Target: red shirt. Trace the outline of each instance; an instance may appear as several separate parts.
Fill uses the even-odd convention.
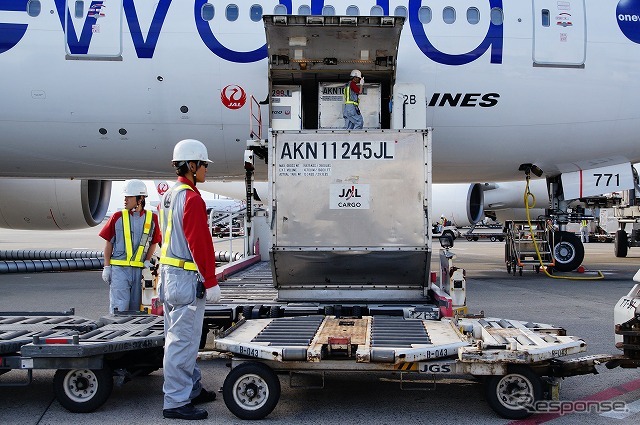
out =
[[[360,93],[360,85],[354,82],[356,81],[352,80],[350,82],[350,90],[356,94],[359,95]]]
[[[198,270],[204,278],[204,284],[206,288],[210,288],[218,284],[216,277],[216,268],[214,248],[212,239],[208,224],[208,219],[206,211],[206,205],[197,188],[186,177],[177,177],[178,184],[188,184],[193,190],[185,190],[186,196],[182,223],[185,236],[189,249],[198,268]]]

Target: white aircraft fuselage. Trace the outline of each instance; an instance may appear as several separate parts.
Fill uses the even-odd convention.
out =
[[[170,157],[174,144],[183,137],[203,140],[215,165],[209,168],[209,178],[243,178],[243,153],[249,134],[249,105],[251,96],[260,101],[268,98],[267,53],[262,19],[251,20],[249,3],[239,4],[237,20],[229,21],[225,15],[226,5],[214,2],[215,14],[209,22],[201,16],[205,0],[144,2],[131,0],[86,1],[78,18],[73,0],[42,0],[38,16],[28,16],[28,0],[5,0],[0,3],[0,146],[0,177],[103,179],[171,177]],[[404,9],[408,15],[399,44],[396,82],[424,83],[427,93],[427,125],[434,128],[433,173],[435,182],[503,181],[521,178],[520,163],[536,163],[547,175],[610,164],[640,161],[640,98],[634,90],[640,78],[640,1],[552,1],[548,0],[422,1],[358,1],[360,15],[367,15],[374,6],[388,15]],[[333,6],[336,15],[344,15],[351,1],[310,1],[311,13],[321,14],[324,6]],[[451,25],[442,20],[445,7],[454,8],[457,18]],[[261,1],[262,14],[273,14],[278,1]],[[303,2],[281,1],[283,7],[295,14]],[[466,15],[471,7],[479,13],[479,23],[471,24]],[[492,9],[502,11],[503,22],[491,24]],[[433,12],[429,23],[419,21],[426,5]],[[262,105],[263,127],[267,127],[268,107]]]

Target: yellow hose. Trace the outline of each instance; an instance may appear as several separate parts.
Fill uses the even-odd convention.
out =
[[[557,276],[549,273],[543,262],[534,233],[529,210],[535,207],[535,196],[531,193],[529,187],[530,177],[527,173],[526,180],[526,186],[524,196],[523,195],[528,224],[535,251],[541,268],[548,277],[556,279],[581,280],[599,280],[605,278],[601,271],[597,270],[598,276],[587,277],[567,276]],[[551,247],[552,251],[553,247]]]

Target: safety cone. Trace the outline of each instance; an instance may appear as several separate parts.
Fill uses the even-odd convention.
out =
[[[580,265],[577,269],[577,272],[580,273],[584,273],[585,271],[585,270],[584,266]]]

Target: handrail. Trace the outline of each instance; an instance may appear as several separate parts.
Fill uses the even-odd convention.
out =
[[[262,139],[262,131],[261,114],[260,105],[253,95],[251,95],[250,100],[250,138],[254,140],[254,137],[258,139]],[[257,110],[257,116],[254,112],[254,103]],[[254,128],[254,122],[257,127],[257,134]]]

